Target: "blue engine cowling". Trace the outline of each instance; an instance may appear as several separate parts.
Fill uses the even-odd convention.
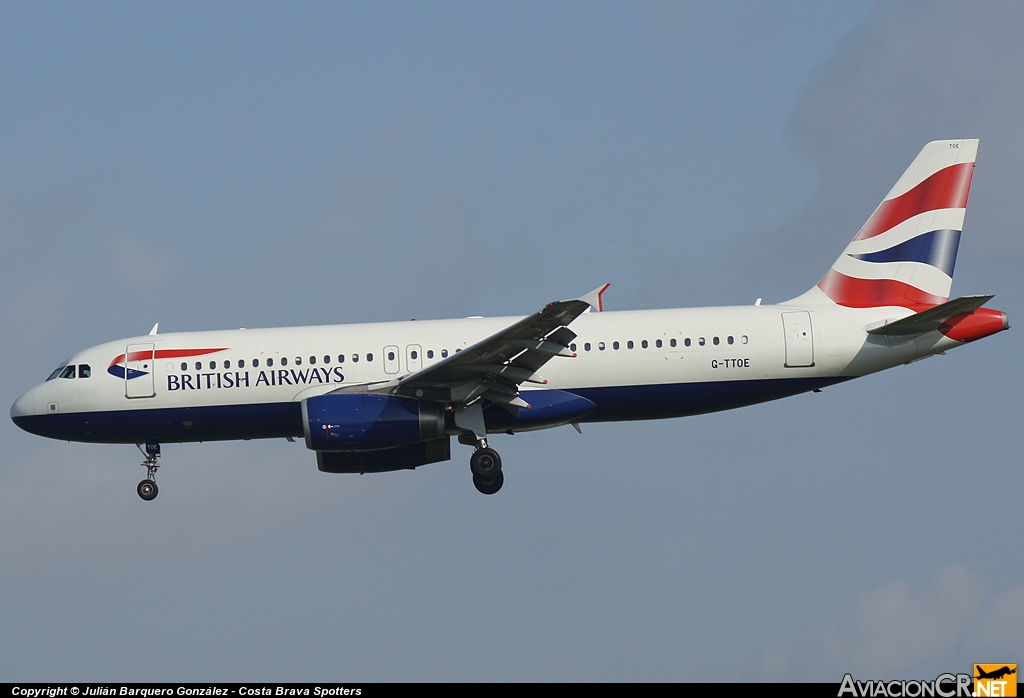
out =
[[[436,403],[423,402],[410,398],[359,393],[326,394],[302,401],[303,428],[307,447],[317,451],[362,451],[389,448],[437,439],[446,436],[444,407]]]
[[[317,461],[319,470],[323,472],[338,473],[356,473],[383,472],[414,468],[430,463],[449,460],[451,456],[449,436],[444,438],[385,449],[366,451],[317,451]]]

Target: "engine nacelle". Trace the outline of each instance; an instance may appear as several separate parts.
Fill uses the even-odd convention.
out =
[[[383,472],[414,468],[430,463],[449,460],[451,456],[449,437],[391,448],[369,451],[317,451],[317,461],[319,470],[323,472],[338,473],[356,473]]]
[[[307,447],[317,451],[365,451],[395,447],[438,439],[446,435],[444,406],[434,403],[426,403],[410,398],[360,393],[344,393],[316,396],[302,401],[303,428]]]

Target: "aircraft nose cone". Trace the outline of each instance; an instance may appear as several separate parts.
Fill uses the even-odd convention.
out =
[[[35,414],[34,406],[33,391],[30,390],[15,401],[11,408],[10,415],[15,424],[22,426],[22,419],[31,416]]]

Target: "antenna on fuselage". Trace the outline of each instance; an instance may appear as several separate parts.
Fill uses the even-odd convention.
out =
[[[149,333],[149,336],[156,336],[158,333],[159,323],[156,323],[153,327]]]

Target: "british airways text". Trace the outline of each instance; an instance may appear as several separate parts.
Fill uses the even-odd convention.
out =
[[[239,388],[257,387],[261,385],[272,386],[320,384],[344,382],[344,376],[339,366],[332,369],[311,368],[302,370],[284,369],[261,371],[253,378],[250,371],[216,372],[173,375],[167,375],[167,391]]]

